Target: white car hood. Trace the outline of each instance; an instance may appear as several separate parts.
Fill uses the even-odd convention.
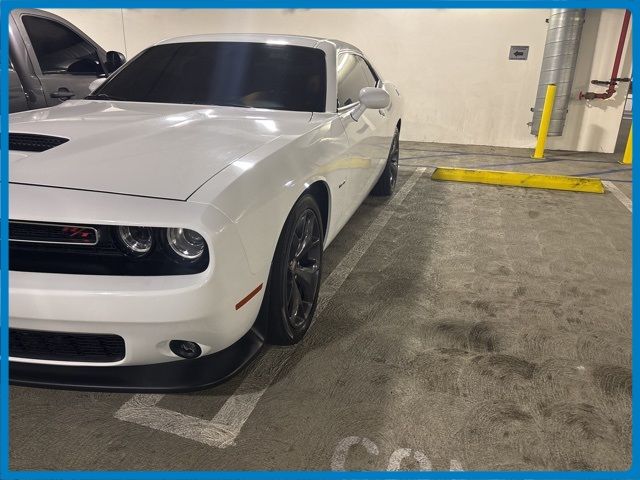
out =
[[[300,135],[310,128],[311,113],[227,107],[209,107],[186,105],[81,100],[67,102],[57,107],[10,115],[10,132],[49,135],[69,138],[68,142],[43,152],[10,151],[10,182],[180,200],[185,200],[205,182],[228,165],[261,146],[282,135]]]

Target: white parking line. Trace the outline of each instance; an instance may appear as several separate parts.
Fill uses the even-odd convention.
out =
[[[136,394],[113,415],[118,419],[173,434],[219,448],[225,448],[232,445],[260,399],[284,365],[294,352],[296,348],[275,348],[271,347],[253,366],[237,389],[227,400],[212,420],[207,420],[183,414],[157,406],[164,395]],[[328,277],[323,281],[314,318],[317,319],[338,291],[348,276],[395,213],[395,207],[401,204],[427,168],[421,167],[416,169],[402,187],[381,211],[358,241],[343,258]]]
[[[615,184],[610,181],[602,181],[602,182],[606,189],[610,191],[631,213],[632,211],[632,202]]]

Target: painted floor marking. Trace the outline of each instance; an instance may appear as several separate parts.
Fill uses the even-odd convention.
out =
[[[377,445],[372,441],[366,437],[350,436],[341,440],[337,445],[334,451],[331,461],[331,471],[346,471],[347,458],[351,448],[357,445],[364,447],[369,455],[374,456],[378,456],[380,451]],[[389,471],[399,471],[403,470],[402,465],[404,459],[412,457],[418,465],[418,471],[433,471],[432,461],[420,450],[413,450],[409,448],[396,448],[390,456],[386,470]],[[451,459],[449,465],[449,471],[464,471],[459,460],[455,459]]]
[[[227,400],[212,420],[208,420],[183,414],[158,406],[164,394],[136,394],[114,414],[115,418],[186,438],[214,447],[223,448],[233,445],[243,426],[253,411],[260,399],[297,347],[281,348],[271,347],[265,353],[250,369],[244,380]],[[316,320],[338,291],[348,276],[395,213],[395,208],[401,204],[423,174],[427,168],[421,167],[416,169],[402,187],[380,212],[357,242],[342,259],[329,276],[323,281],[314,318]]]
[[[632,202],[613,182],[609,181],[604,181],[602,182],[606,189],[610,191],[631,213],[632,211]]]
[[[376,444],[366,437],[362,438],[358,436],[351,436],[343,439],[338,443],[331,460],[331,471],[345,471],[345,465],[350,448],[355,445],[361,444],[367,451],[371,455],[379,456],[379,450]]]

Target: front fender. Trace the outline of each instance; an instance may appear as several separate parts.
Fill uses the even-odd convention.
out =
[[[210,180],[190,198],[190,202],[210,203],[223,212],[236,224],[252,272],[267,278],[278,239],[288,215],[296,201],[311,184],[318,181],[324,182],[329,190],[329,227],[334,226],[335,206],[345,202],[335,195],[348,173],[348,167],[342,159],[348,145],[344,130],[337,116],[333,115],[317,127],[300,136],[282,136],[258,149],[232,164]],[[326,238],[332,233],[326,232]]]

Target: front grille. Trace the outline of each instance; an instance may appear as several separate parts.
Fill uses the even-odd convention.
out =
[[[38,152],[42,152],[58,146],[70,140],[66,138],[35,134],[9,133],[9,150],[23,151]]]
[[[117,335],[52,332],[16,329],[9,329],[9,349],[11,357],[58,361],[95,362],[115,362],[123,359],[125,355],[125,347],[123,338]]]
[[[9,237],[10,241],[39,243],[62,244],[91,245],[96,245],[98,242],[98,232],[96,228],[89,226],[83,226],[49,223],[10,221],[9,226]]]

